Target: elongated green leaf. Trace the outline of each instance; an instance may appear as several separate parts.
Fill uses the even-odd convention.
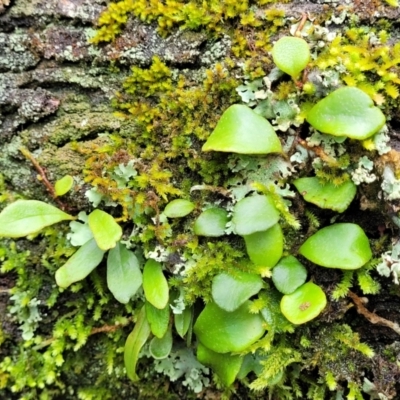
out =
[[[264,334],[263,319],[260,315],[249,313],[250,301],[246,301],[241,307],[232,312],[228,312],[220,308],[214,303],[208,303],[199,316],[194,327],[194,332],[202,344],[208,348],[218,353],[239,352],[245,349],[256,341]]]
[[[111,215],[101,210],[96,209],[89,215],[88,219],[88,223],[91,230],[96,241],[98,246],[103,250],[108,250],[115,247],[117,242],[122,236],[122,229],[120,226]]]
[[[170,312],[170,308],[168,304],[165,308],[161,309],[156,308],[150,303],[147,300],[145,304],[147,319],[150,325],[151,332],[158,338],[162,338],[165,334],[168,328],[169,322]]]
[[[128,250],[123,244],[118,243],[115,247],[109,251],[107,261],[107,284],[109,289],[118,301],[124,304],[128,303],[140,287],[142,284],[142,275],[137,258],[133,252]]]
[[[55,193],[57,196],[61,196],[65,194],[73,187],[74,181],[72,176],[68,175],[67,175],[62,178],[56,181],[55,186],[54,184]]]
[[[143,274],[143,287],[146,299],[155,307],[159,309],[165,308],[168,303],[169,297],[169,289],[167,281],[162,271],[162,267],[160,263],[150,258],[146,263],[144,267]]]
[[[134,328],[127,338],[125,345],[124,352],[124,359],[125,367],[127,372],[127,376],[134,382],[140,380],[136,373],[136,367],[138,360],[139,354],[141,349],[146,342],[150,334],[150,327],[147,321],[145,307],[142,307],[137,320]]]
[[[263,286],[263,281],[259,275],[241,272],[237,272],[234,277],[226,273],[222,273],[214,277],[212,284],[212,296],[217,305],[226,311],[230,312],[237,309],[251,297],[259,292]]]
[[[317,177],[305,177],[295,180],[293,183],[296,188],[306,201],[314,204],[321,208],[330,209],[338,212],[342,212],[346,210],[355,196],[357,190],[356,186],[351,180],[338,185],[328,182],[323,182]]]
[[[43,202],[35,200],[17,200],[17,201],[7,206],[0,214],[0,237],[9,237],[16,238],[26,236],[38,232],[44,228],[64,220],[72,220],[75,218],[53,206]]]
[[[319,286],[311,282],[309,282],[304,284],[294,291],[293,293],[284,295],[281,301],[281,310],[284,315],[291,323],[299,325],[307,322],[317,317],[324,309],[327,303],[325,294]]]
[[[277,223],[265,231],[256,232],[252,234],[243,236],[246,244],[246,248],[249,258],[255,265],[268,268],[269,269],[274,267],[281,257],[283,252],[283,244],[284,240],[282,230],[279,224]]]
[[[244,105],[240,105],[236,104],[229,107],[223,114],[214,130],[202,148],[203,151],[212,151],[231,152],[243,154],[258,154],[279,153],[282,151],[281,144],[271,124],[264,118],[256,113],[250,108]]]
[[[210,237],[217,237],[221,236],[225,234],[225,228],[228,221],[228,214],[226,210],[222,208],[214,207],[203,211],[195,222],[194,227],[194,232],[196,235]]]
[[[279,218],[279,213],[275,207],[273,201],[269,196],[261,195],[252,195],[254,196],[247,197],[239,201],[235,206],[233,213],[232,221],[234,225],[235,232],[239,235],[249,235],[256,232],[264,231],[268,229],[278,222]]]
[[[92,239],[87,242],[74,253],[65,264],[56,271],[55,277],[57,285],[63,288],[70,286],[73,283],[81,280],[87,277],[92,271],[95,268],[99,265],[103,258],[105,252],[98,247],[94,239]]]
[[[374,105],[370,97],[360,89],[353,87],[344,87],[336,90],[320,101],[311,109],[307,116],[307,121],[316,129],[322,132],[337,136],[345,136],[353,139],[364,140],[378,132],[382,128],[385,123],[385,116],[379,108]]]
[[[365,264],[371,259],[372,255],[368,239],[361,227],[355,224],[349,223],[337,223],[321,229],[306,240],[304,244],[300,247],[299,251],[304,257],[318,265],[329,268],[347,269],[349,270],[361,268]]]
[[[210,366],[212,369],[218,376],[224,385],[228,387],[235,381],[236,377],[240,370],[243,362],[243,356],[227,354],[223,354],[217,353],[207,348],[199,342],[197,349],[197,358],[202,364]]]
[[[193,312],[192,308],[185,308],[181,314],[174,314],[175,329],[179,335],[179,336],[183,338],[186,334],[189,328],[193,314]]]
[[[164,336],[160,338],[155,337],[151,340],[149,348],[150,353],[154,359],[162,359],[166,358],[170,354],[173,344],[172,331],[171,327],[168,328]]]
[[[195,206],[193,203],[188,200],[184,199],[175,199],[168,203],[164,210],[164,214],[169,218],[180,218],[185,216],[192,212]]]

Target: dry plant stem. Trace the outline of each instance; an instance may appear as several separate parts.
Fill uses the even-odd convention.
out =
[[[198,190],[208,190],[208,191],[220,193],[222,195],[226,197],[231,197],[231,191],[221,187],[219,187],[208,185],[196,185],[192,187],[191,186],[190,192]]]
[[[0,295],[3,294],[11,294],[11,289],[0,289]]]
[[[64,210],[67,208],[66,205],[61,202],[57,197],[55,193],[55,190],[53,186],[49,181],[43,169],[37,161],[29,151],[25,148],[19,148],[20,152],[31,162],[39,174],[40,178],[38,177],[39,180],[44,184],[46,188],[53,198],[55,200],[62,210]]]
[[[299,37],[301,36],[301,30],[303,29],[308,17],[306,13],[302,13],[302,17],[298,25],[294,34],[294,36]]]
[[[329,164],[336,164],[336,160],[332,157],[326,154],[322,148],[318,146],[311,147],[306,141],[300,138],[297,139],[297,140],[299,144],[307,150],[314,152],[316,155]]]
[[[400,335],[400,327],[398,324],[381,317],[380,317],[374,313],[370,312],[363,304],[362,299],[349,290],[348,295],[353,301],[356,307],[358,313],[364,316],[368,320],[372,323],[388,327],[395,331],[396,333]]]
[[[127,319],[129,320],[125,323],[123,323],[115,325],[105,325],[100,327],[94,328],[90,331],[89,336],[99,333],[109,333],[117,331],[117,330],[122,328],[129,324],[131,321],[131,319]],[[50,338],[35,346],[34,350],[39,350],[48,346],[56,339],[54,338]]]

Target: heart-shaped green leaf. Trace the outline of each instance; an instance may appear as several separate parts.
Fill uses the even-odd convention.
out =
[[[99,247],[100,248],[105,251],[115,247],[117,242],[121,239],[122,235],[122,229],[120,226],[111,215],[101,210],[97,209],[89,214],[88,219],[88,224]]]
[[[187,307],[183,310],[181,314],[174,314],[174,318],[175,328],[178,334],[183,338],[186,334],[187,333],[190,326],[190,324],[192,320],[193,312],[192,308]]]
[[[254,196],[247,197],[241,200],[235,205],[233,213],[232,221],[236,233],[242,236],[249,235],[256,232],[265,231],[278,222],[279,218],[279,213],[275,207],[273,201],[269,196],[261,195],[252,195]]]
[[[193,203],[188,200],[182,199],[175,199],[168,203],[164,210],[164,214],[169,218],[178,218],[183,217],[187,215],[192,212],[195,206]]]
[[[243,358],[243,362],[242,363],[241,368],[237,376],[238,379],[245,379],[247,375],[251,372],[254,372],[257,376],[261,374],[263,367],[260,362],[260,358],[261,358],[259,353],[255,355],[251,353],[247,353]]]
[[[169,298],[169,289],[167,281],[162,271],[162,267],[160,263],[152,259],[148,259],[144,267],[143,274],[143,287],[145,296],[147,300],[155,307],[159,309],[163,309],[167,306]]]
[[[146,316],[145,307],[142,307],[141,311],[140,311],[134,328],[127,338],[124,349],[124,362],[127,374],[130,379],[135,382],[139,380],[139,378],[136,373],[136,366],[139,356],[140,351],[147,340],[150,334],[150,327],[147,321]]]
[[[234,277],[226,273],[222,273],[214,277],[212,284],[212,297],[217,305],[224,310],[230,312],[237,309],[251,297],[259,292],[263,286],[263,281],[259,275],[242,272],[237,272]]]
[[[155,337],[151,340],[149,348],[150,353],[154,359],[162,359],[167,358],[170,353],[172,348],[173,342],[171,326],[166,332],[164,336],[160,338]]]
[[[280,292],[285,294],[289,294],[293,292],[305,282],[307,277],[307,270],[294,256],[288,256],[281,259],[277,265],[273,268],[272,275],[272,279],[276,287]]]
[[[305,323],[317,317],[322,312],[325,307],[327,302],[325,294],[319,286],[311,282],[308,282],[301,286],[295,291],[293,293],[284,295],[281,301],[281,310],[285,317],[292,323],[297,325]]]
[[[336,136],[345,136],[353,139],[364,140],[378,132],[382,128],[385,123],[385,116],[379,108],[375,107],[370,97],[360,89],[353,87],[344,87],[334,91],[325,98],[319,101],[309,112],[307,116],[307,121],[316,129],[322,132]]]
[[[214,207],[203,211],[195,222],[194,227],[194,233],[199,236],[213,237],[217,237],[225,235],[225,228],[228,221],[228,214],[226,210],[222,208]]]
[[[269,269],[273,268],[282,256],[283,248],[283,234],[280,225],[277,223],[267,230],[243,236],[246,244],[247,253],[251,261],[256,265]]]
[[[277,67],[289,75],[293,78],[297,78],[301,71],[305,69],[310,60],[310,51],[307,42],[303,39],[295,37],[283,37],[274,44],[272,51],[273,60]]]
[[[53,206],[43,202],[35,200],[18,200],[4,208],[0,214],[0,237],[6,237],[17,238],[29,235],[38,232],[44,228],[64,220],[72,220],[75,218]]]
[[[323,182],[317,177],[305,177],[295,180],[293,183],[297,189],[306,201],[314,204],[321,208],[330,209],[338,212],[342,212],[346,210],[355,196],[357,190],[356,186],[351,180],[338,185],[336,185],[330,182]]]
[[[149,322],[151,331],[156,337],[161,338],[164,336],[168,328],[169,323],[170,309],[169,305],[162,309],[159,309],[155,307],[150,303],[147,300],[145,304],[146,310],[146,314],[148,322]]]
[[[67,175],[62,178],[56,181],[54,187],[56,196],[61,196],[65,194],[73,187],[74,181],[72,176],[68,175]]]
[[[259,339],[264,333],[263,320],[260,315],[249,313],[249,307],[251,303],[247,301],[240,307],[232,312],[228,312],[220,308],[214,303],[208,303],[197,319],[194,327],[194,331],[201,343],[208,348],[218,353],[239,352],[245,349]]]
[[[355,224],[349,223],[338,223],[333,225],[323,228],[307,239],[305,243],[300,247],[299,252],[309,260],[316,264],[324,267],[351,270],[360,268],[369,261],[372,255],[368,239],[361,227]]]
[[[74,253],[62,267],[57,270],[55,276],[56,282],[59,287],[65,288],[69,286],[73,283],[85,279],[92,271],[92,270],[98,266],[102,260],[105,252],[98,247],[95,240],[93,238],[87,242]]]
[[[199,342],[197,349],[197,359],[203,364],[211,367],[213,371],[217,374],[223,384],[228,387],[233,384],[240,369],[243,362],[243,356],[217,353],[207,348],[200,343]]]
[[[257,154],[280,153],[282,150],[281,144],[271,124],[264,118],[245,105],[232,105],[222,115],[216,127],[202,148],[203,151],[213,151],[230,152],[244,154]]]
[[[133,297],[142,284],[142,275],[137,258],[133,252],[126,249],[124,245],[118,242],[115,247],[109,251],[107,261],[107,284],[109,289],[117,300],[125,305]]]

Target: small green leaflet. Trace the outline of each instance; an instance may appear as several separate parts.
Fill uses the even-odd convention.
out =
[[[183,217],[187,215],[192,212],[195,206],[193,203],[185,199],[175,199],[168,203],[164,210],[164,214],[169,218],[178,218]]]
[[[256,232],[265,231],[278,222],[280,216],[271,197],[263,195],[252,195],[254,196],[247,197],[239,201],[234,207],[232,221],[235,230],[237,234],[242,236],[251,234]]]
[[[150,353],[154,359],[162,359],[166,358],[170,354],[172,347],[173,344],[172,331],[171,327],[168,328],[164,336],[160,338],[155,337],[151,340],[149,348]]]
[[[122,229],[111,215],[101,210],[96,209],[89,215],[88,219],[88,223],[91,230],[99,248],[105,251],[115,247],[118,240],[119,241],[122,235]]]
[[[138,359],[140,351],[143,346],[147,340],[150,334],[150,327],[147,321],[145,307],[143,307],[139,313],[135,326],[133,330],[129,335],[126,341],[124,351],[124,362],[128,377],[134,382],[140,380],[136,373],[136,366]]]
[[[146,263],[144,267],[143,274],[143,287],[146,299],[155,307],[159,309],[163,309],[168,304],[169,296],[169,289],[167,281],[162,271],[162,268],[160,263],[150,258]]]
[[[188,331],[192,318],[192,309],[190,308],[185,308],[182,312],[181,314],[175,314],[174,317],[175,328],[178,334],[183,338],[186,334]]]
[[[109,251],[107,261],[107,284],[109,289],[117,300],[125,305],[133,297],[142,284],[142,275],[137,258],[133,252],[126,249],[124,245],[118,242],[115,247]]]
[[[150,329],[154,336],[161,339],[165,334],[168,328],[169,323],[170,309],[169,305],[162,309],[159,309],[155,307],[150,303],[147,300],[145,304],[147,319],[150,325]]]
[[[258,314],[251,314],[249,311],[250,301],[248,301],[232,312],[228,312],[220,308],[214,302],[209,302],[202,311],[198,317],[194,326],[194,332],[201,343],[209,349],[217,353],[240,352],[244,350],[263,336],[265,332],[262,317]]]
[[[234,276],[232,276],[226,273],[222,273],[215,276],[212,283],[212,297],[216,304],[225,311],[231,312],[237,309],[251,297],[259,292],[263,286],[263,281],[259,275],[237,271]]]
[[[55,185],[54,186],[56,196],[61,196],[67,193],[73,187],[74,181],[72,176],[68,175],[67,175],[62,178],[56,181]]]
[[[94,239],[92,239],[87,242],[74,253],[63,266],[56,271],[55,277],[57,285],[63,288],[66,288],[75,282],[82,280],[92,272],[92,270],[98,266],[102,260],[105,252],[98,247]]]
[[[8,237],[17,238],[26,236],[38,232],[44,228],[64,220],[72,220],[75,218],[53,206],[43,202],[35,200],[18,200],[6,207],[0,214],[0,237]]]
[[[219,377],[225,386],[229,387],[235,381],[236,377],[240,370],[243,362],[243,356],[237,355],[226,354],[222,354],[215,352],[211,350],[199,343],[197,350],[197,358],[202,364],[210,366],[213,370]]]

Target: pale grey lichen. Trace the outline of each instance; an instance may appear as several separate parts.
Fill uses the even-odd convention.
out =
[[[182,378],[182,384],[192,390],[196,393],[200,393],[203,389],[209,385],[209,378],[204,375],[209,374],[209,369],[200,363],[199,362],[194,355],[191,349],[187,348],[181,348],[179,349],[174,349],[167,358],[160,360],[155,360],[155,368],[156,372],[161,373],[169,377],[172,382],[176,381],[178,379]]]
[[[306,141],[309,147],[321,147],[326,154],[334,158],[342,155],[346,152],[346,148],[341,143],[346,139],[343,137],[338,137],[331,135],[321,133],[317,131],[313,128],[310,128],[311,135],[306,139]]]
[[[42,319],[38,307],[40,304],[40,300],[33,298],[28,301],[27,300],[30,296],[28,292],[19,292],[10,297],[10,300],[14,303],[9,309],[10,314],[14,315],[20,324],[20,328],[22,331],[22,337],[24,340],[28,340],[33,339],[34,333]]]
[[[26,70],[35,66],[39,63],[40,57],[35,52],[30,49],[30,44],[32,40],[29,35],[21,31],[17,31],[14,33],[0,33],[0,70],[17,72]]]
[[[232,39],[227,35],[223,35],[222,38],[208,46],[208,47],[201,55],[201,64],[208,67],[214,64],[223,58],[227,55],[231,47],[232,43]]]
[[[383,189],[384,198],[389,201],[396,200],[400,199],[400,180],[396,178],[394,173],[392,169],[388,166],[385,166],[383,174],[383,180],[381,185],[382,191]]]
[[[388,277],[391,275],[395,284],[399,284],[400,270],[400,240],[393,245],[391,250],[388,251],[381,255],[382,261],[378,264],[376,268],[378,273],[383,276]]]
[[[391,149],[391,147],[387,144],[390,142],[390,138],[388,134],[389,130],[386,124],[385,124],[378,133],[373,136],[373,140],[376,151],[381,155],[388,153]]]
[[[373,170],[374,165],[372,161],[370,160],[365,156],[364,156],[359,159],[359,161],[357,167],[351,174],[351,178],[353,182],[357,185],[359,185],[362,183],[370,183],[374,182],[377,178],[375,174],[370,172]]]

